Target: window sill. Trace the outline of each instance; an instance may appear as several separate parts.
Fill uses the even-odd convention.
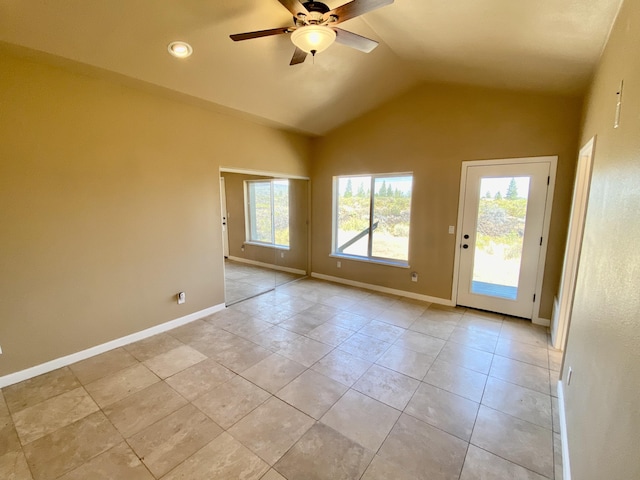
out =
[[[246,241],[245,240],[244,245],[248,245],[264,247],[265,248],[271,248],[277,250],[286,250],[286,251],[290,250],[290,247],[286,246],[264,243],[250,241]]]
[[[343,259],[386,266],[407,269],[411,268],[408,262],[376,258],[363,257],[351,255],[333,253],[328,256],[334,258]]]

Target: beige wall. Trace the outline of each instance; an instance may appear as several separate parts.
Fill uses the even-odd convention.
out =
[[[0,51],[0,346],[0,375],[15,372],[224,302],[219,189],[219,165],[251,169],[262,168],[266,159],[275,171],[308,176],[309,139],[209,111],[137,89],[17,58]],[[177,306],[174,295],[184,289],[188,303]]]
[[[581,99],[456,86],[423,85],[314,142],[314,159],[312,167],[312,232],[312,271],[444,299],[451,299],[456,236],[448,234],[448,225],[456,225],[462,161],[549,155],[559,155],[556,187],[540,313],[541,317],[549,319],[561,271],[571,194],[576,162]],[[410,270],[342,259],[342,269],[337,269],[335,258],[330,258],[331,242],[332,175],[402,172],[414,171],[410,248]],[[419,283],[411,283],[410,271],[419,272]]]
[[[596,74],[588,100],[581,142],[586,143],[592,136],[597,135],[592,178],[579,273],[563,371],[566,413],[572,478],[577,480],[640,479],[640,330],[640,256],[638,248],[640,231],[640,106],[640,2],[626,0],[622,8]],[[616,94],[621,79],[625,81],[620,128],[613,129]],[[573,370],[571,385],[566,385],[567,371],[570,366]]]
[[[277,249],[254,244],[247,244],[245,208],[244,182],[248,180],[269,179],[274,177],[269,177],[227,172],[222,172],[221,176],[225,177],[225,187],[228,216],[227,221],[229,240],[229,256],[300,270],[306,272],[308,265],[308,217],[309,211],[308,180],[296,179],[289,179],[289,205],[290,245],[289,249]]]

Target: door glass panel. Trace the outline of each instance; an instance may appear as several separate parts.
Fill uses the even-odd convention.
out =
[[[477,223],[471,293],[513,300],[517,298],[527,206],[530,182],[530,176],[520,177],[486,177],[481,179]]]

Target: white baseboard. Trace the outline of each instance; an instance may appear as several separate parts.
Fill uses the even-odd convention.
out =
[[[563,480],[571,480],[570,459],[568,442],[567,431],[566,417],[564,397],[563,382],[559,379],[557,388],[558,392],[558,398],[559,416],[561,435],[563,469]]]
[[[531,319],[533,324],[545,327],[550,327],[551,323],[551,320],[549,319],[544,318],[540,317],[535,317]]]
[[[108,351],[149,337],[178,327],[225,309],[225,304],[220,304],[155,326],[93,347],[62,357],[10,374],[0,377],[0,388],[2,388],[49,372]]]
[[[313,272],[312,271],[311,277],[343,284],[347,285],[390,294],[437,304],[448,306],[455,306],[455,303],[451,300],[414,293],[377,285],[365,283]]]
[[[557,328],[558,330],[560,308],[559,304],[559,300],[557,296],[554,296],[554,299],[552,311],[552,320],[550,329],[551,337],[551,342],[555,349],[559,349],[558,347]]]
[[[281,271],[294,274],[302,275],[306,275],[306,271],[299,269],[276,265],[243,258],[239,257],[231,256],[226,257],[230,260],[242,263],[258,266],[269,269]]]

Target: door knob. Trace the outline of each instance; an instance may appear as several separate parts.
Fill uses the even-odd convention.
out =
[[[463,238],[466,239],[470,238],[469,237],[468,233],[467,235],[466,233]]]
[[[464,244],[461,246],[465,249],[467,249],[468,248],[468,244]]]

